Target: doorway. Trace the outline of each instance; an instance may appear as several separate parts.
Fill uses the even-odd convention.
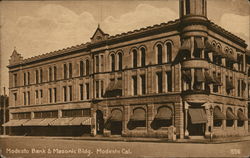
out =
[[[110,128],[111,132],[111,135],[121,135],[122,133],[122,121],[112,121],[111,124],[111,130]]]
[[[98,110],[96,112],[96,132],[98,135],[102,135],[103,134],[104,124],[103,114],[102,111]]]
[[[188,120],[188,124],[187,128],[189,133],[189,136],[204,136],[205,134],[205,125],[207,124],[203,123],[195,123],[195,124],[191,122],[191,119],[189,115]]]

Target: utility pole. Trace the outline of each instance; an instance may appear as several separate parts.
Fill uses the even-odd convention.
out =
[[[2,89],[4,89],[4,93],[3,102],[3,125],[6,121],[6,94],[5,87]],[[3,126],[3,135],[6,135],[6,128],[7,127]]]

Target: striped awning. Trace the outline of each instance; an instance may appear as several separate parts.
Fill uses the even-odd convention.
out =
[[[39,126],[47,126],[51,125],[52,122],[58,118],[47,118],[43,119],[40,123],[39,121]]]
[[[76,117],[72,119],[69,123],[69,125],[91,125],[91,117]]]
[[[70,118],[66,117],[68,118],[58,118],[52,122],[51,121],[51,126],[66,126],[70,125],[70,121],[74,119],[73,117],[68,117]]]
[[[12,127],[19,126],[23,126],[25,122],[26,124],[26,122],[30,120],[28,119],[21,119],[19,120],[11,120],[6,123],[5,122],[2,126]]]
[[[226,118],[226,117],[221,111],[219,108],[215,108],[214,111],[214,120],[225,120]]]
[[[226,115],[226,119],[229,120],[237,120],[238,118],[231,110],[227,110]]]
[[[242,111],[238,110],[238,115],[237,113],[239,120],[244,121],[248,120],[249,119],[245,116],[247,115],[244,115],[244,113]]]
[[[202,108],[189,108],[189,116],[190,114],[192,124],[197,124],[206,123],[207,121],[207,117],[204,109]]]
[[[28,121],[23,124],[23,126],[39,126],[39,123],[45,119],[32,119]]]
[[[144,110],[142,109],[138,109],[134,110],[134,112],[130,119],[132,121],[145,121],[146,119],[146,114]]]

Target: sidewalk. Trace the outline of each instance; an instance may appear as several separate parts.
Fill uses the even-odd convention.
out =
[[[166,138],[145,138],[125,137],[116,136],[108,137],[99,136],[93,137],[89,136],[75,137],[66,137],[68,136],[63,137],[59,137],[41,136],[16,136],[0,135],[0,138],[20,138],[35,139],[39,138],[40,139],[53,139],[72,140],[79,140],[98,141],[116,141],[135,142],[149,142],[168,143],[189,143],[208,144],[215,144],[228,143],[232,143],[246,141],[250,141],[250,136],[238,137],[233,137],[219,138],[215,138],[211,141],[210,139],[178,139],[175,141],[169,140]]]

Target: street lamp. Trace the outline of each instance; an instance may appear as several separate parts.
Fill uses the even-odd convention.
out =
[[[212,123],[213,119],[213,108],[214,107],[210,106],[210,141],[212,141],[213,133]]]

